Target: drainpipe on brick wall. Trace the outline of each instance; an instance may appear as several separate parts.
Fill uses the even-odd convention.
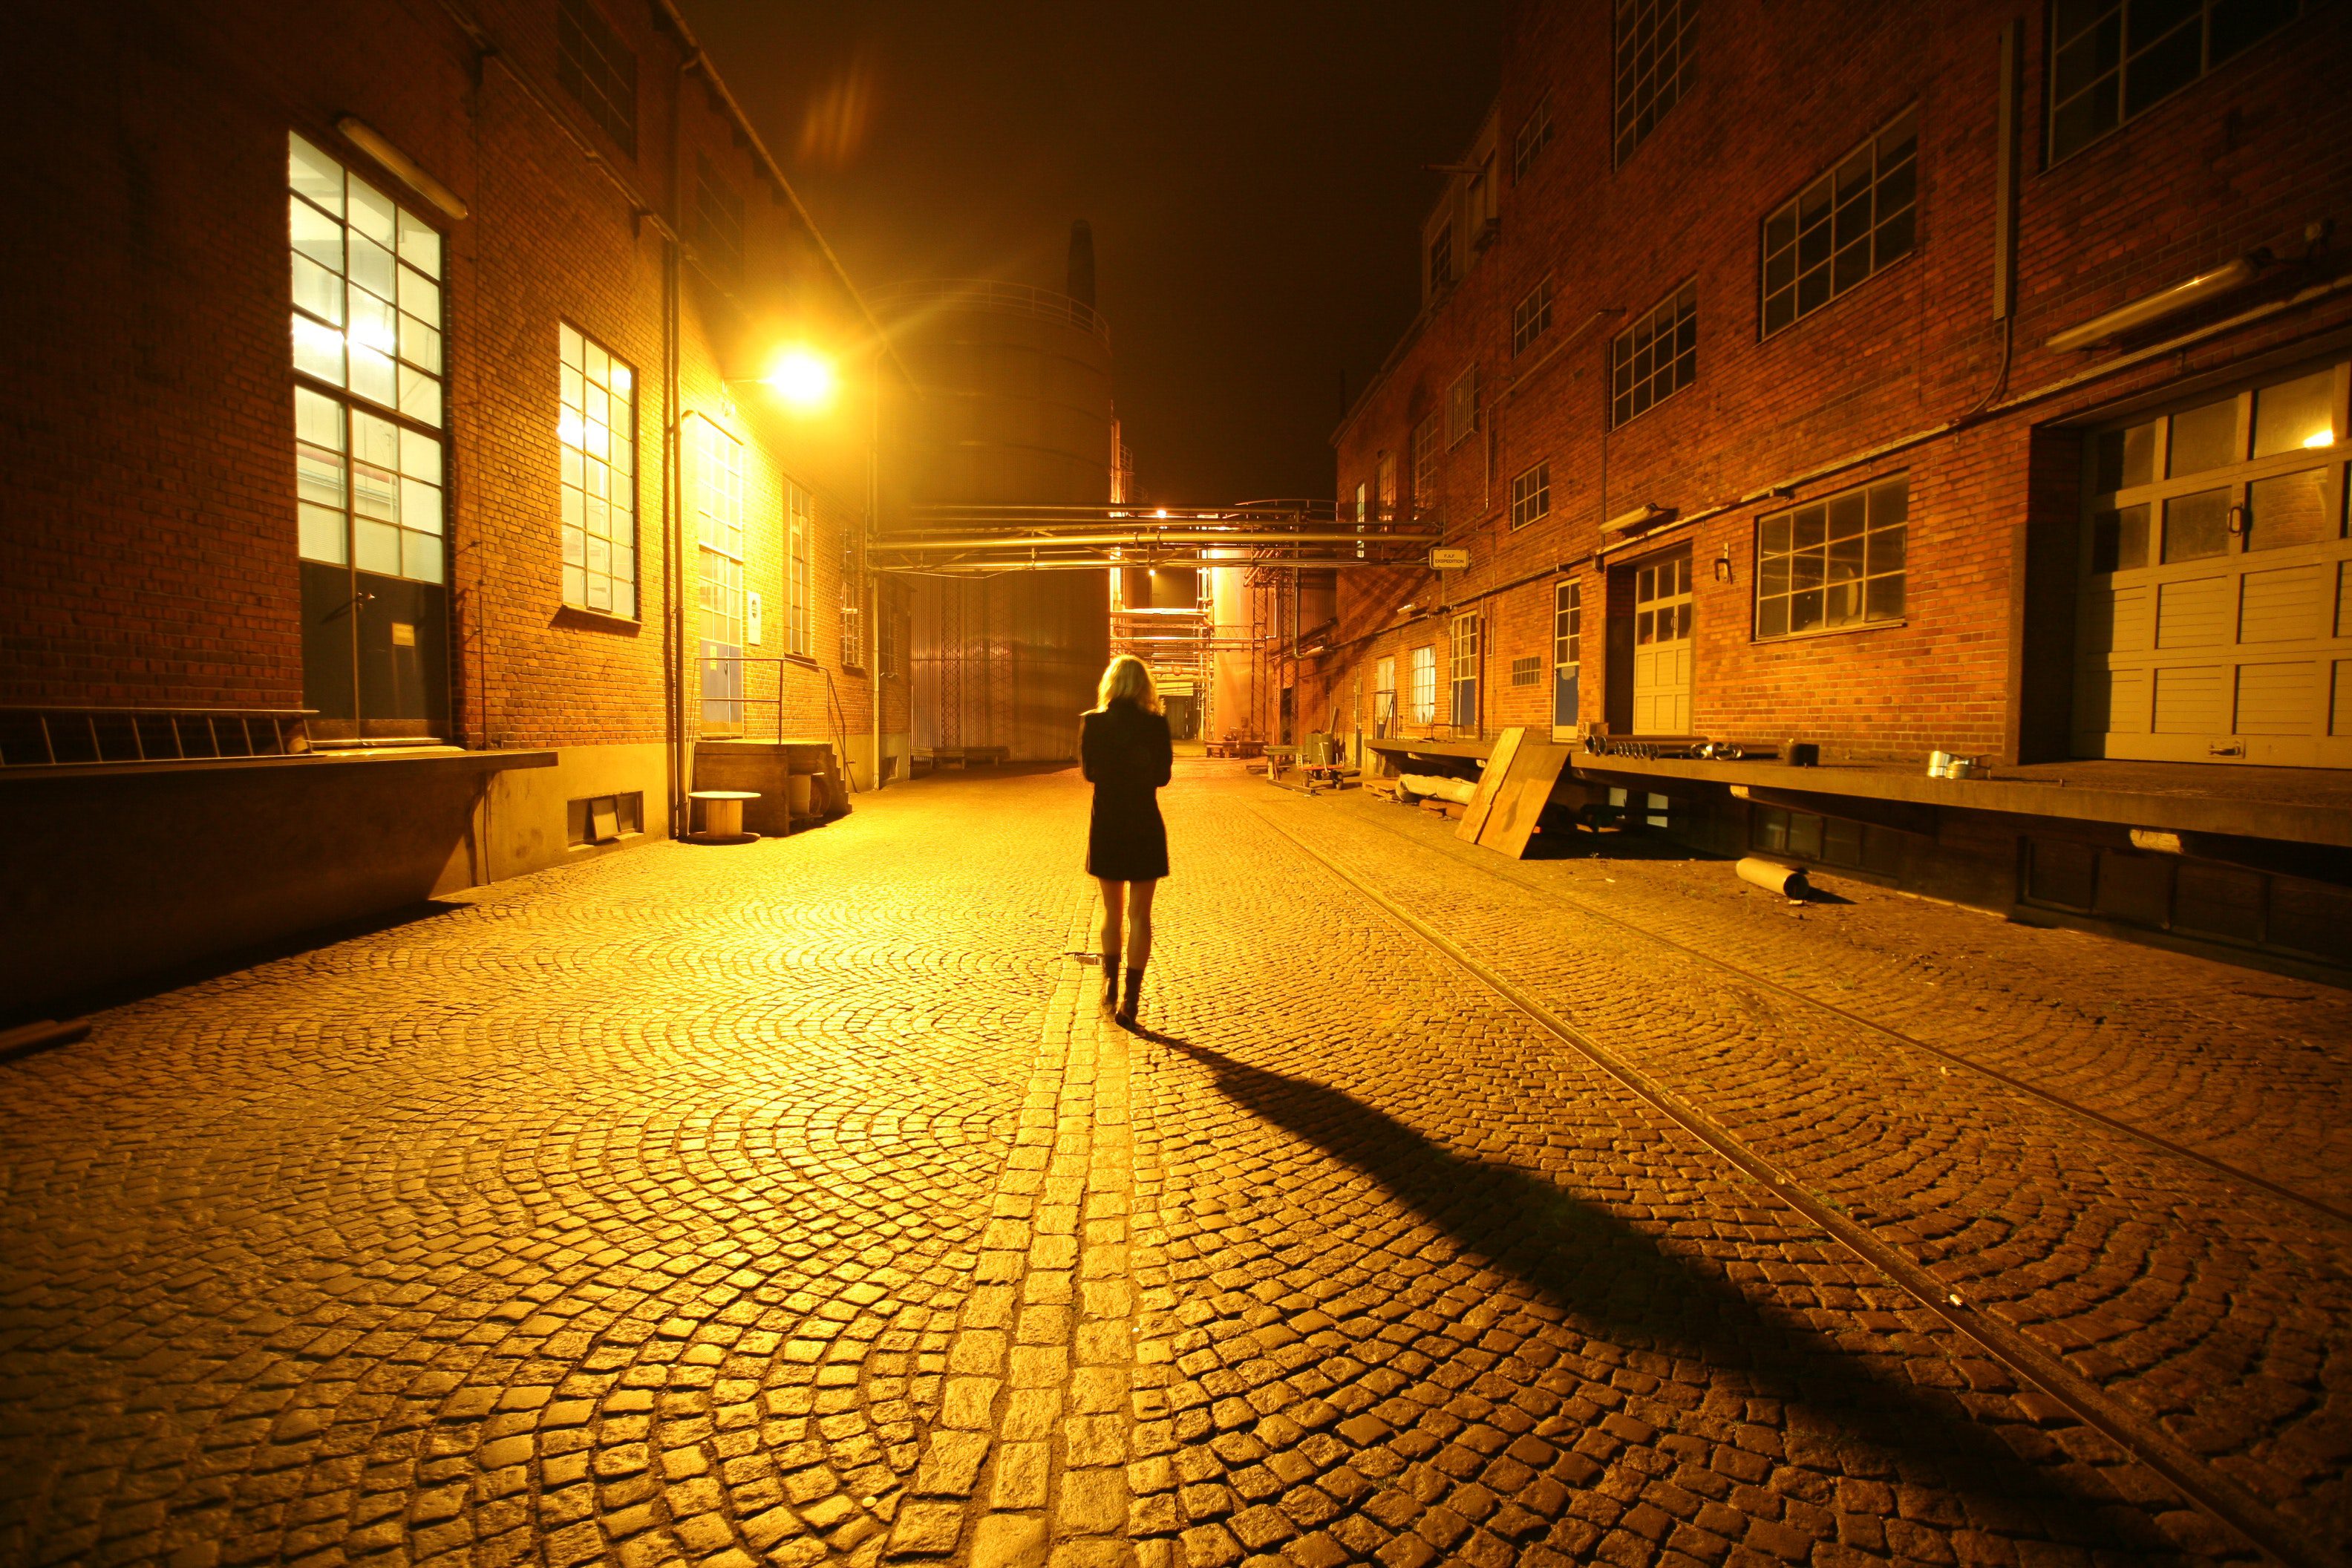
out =
[[[690,794],[693,779],[692,739],[688,722],[689,654],[682,431],[683,401],[680,390],[683,248],[681,239],[683,172],[682,103],[687,78],[703,61],[700,48],[690,45],[679,56],[668,110],[672,160],[669,197],[670,220],[664,237],[664,355],[666,469],[664,493],[666,548],[669,558],[665,576],[667,599],[667,627],[670,645],[666,665],[668,708],[672,835],[680,838],[692,830]]]
[[[877,793],[883,788],[885,774],[884,741],[885,672],[880,654],[883,627],[884,602],[882,576],[873,564],[873,552],[879,540],[879,447],[882,425],[880,405],[884,341],[877,338],[871,365],[866,522],[867,554],[866,572],[871,606],[866,629],[866,660],[867,667],[873,735],[871,789]]]

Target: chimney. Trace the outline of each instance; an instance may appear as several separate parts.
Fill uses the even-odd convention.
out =
[[[1068,250],[1066,291],[1069,296],[1090,308],[1096,304],[1096,269],[1091,229],[1088,221],[1081,218],[1072,224]]]

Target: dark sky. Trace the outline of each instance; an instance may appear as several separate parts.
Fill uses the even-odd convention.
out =
[[[1111,323],[1119,409],[1147,497],[1207,502],[1333,492],[1329,433],[1338,421],[1340,373],[1359,390],[1413,314],[1418,226],[1440,179],[1422,167],[1458,156],[1494,92],[1503,0],[1199,0],[1182,5],[1029,0],[1008,5],[890,0],[824,5],[772,0],[678,0],[683,11],[853,276],[862,286],[914,277],[988,277],[1062,288],[1070,220],[1087,217],[1096,234],[1099,305]]]

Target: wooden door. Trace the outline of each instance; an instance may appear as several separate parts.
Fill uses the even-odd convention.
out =
[[[1633,731],[1637,734],[1678,735],[1690,733],[1693,661],[1691,557],[1686,550],[1637,568],[1635,586]]]

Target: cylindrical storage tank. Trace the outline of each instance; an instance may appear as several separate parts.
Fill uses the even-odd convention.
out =
[[[908,412],[907,488],[916,504],[1070,505],[1108,501],[1113,422],[1110,343],[1107,323],[1089,305],[1052,290],[987,281],[940,281],[888,285],[868,297],[921,394]],[[916,579],[912,648],[915,744],[935,750],[994,748],[1010,760],[1063,760],[1075,756],[1078,713],[1090,707],[1108,648],[1108,582],[1106,571],[1019,572],[970,584]]]

